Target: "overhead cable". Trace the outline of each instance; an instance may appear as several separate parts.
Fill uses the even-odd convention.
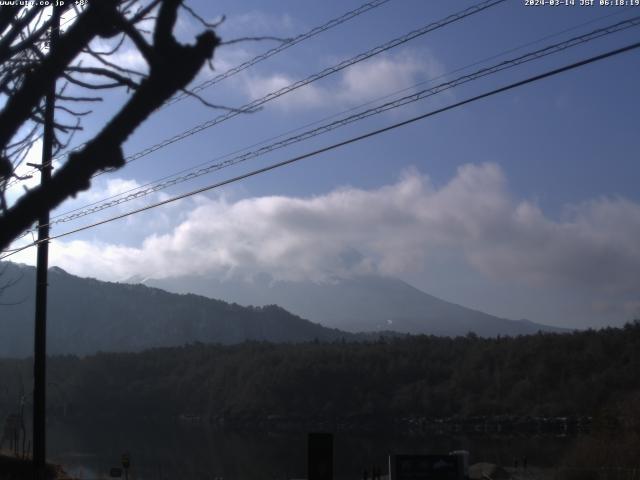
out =
[[[528,78],[469,98],[465,100],[405,120],[316,150],[219,182],[152,204],[68,231],[31,243],[0,257],[0,261],[44,241],[49,241],[76,233],[121,219],[198,194],[282,167],[353,143],[358,142],[430,117],[503,92],[575,69],[604,59],[640,48],[640,42],[638,42],[558,68]]]
[[[244,70],[279,53],[310,38],[348,21],[371,10],[391,1],[392,0],[373,0],[367,2],[355,9],[349,11],[338,17],[332,19],[327,22],[293,38],[226,71],[217,75],[211,79],[204,81],[189,90],[194,93],[205,89]],[[166,101],[161,108],[175,103],[190,96],[183,92]],[[84,147],[87,143],[83,143],[74,147],[55,157],[54,160],[58,160],[72,152],[77,151]],[[20,181],[18,180],[14,180],[7,185],[7,189]],[[37,172],[36,168],[24,175],[31,175]],[[66,20],[63,24],[75,18]]]
[[[379,7],[391,0],[375,0],[361,5],[361,6],[310,30],[291,39],[228,70],[200,83],[189,89],[192,92],[196,93],[214,85],[252,66],[273,56],[291,47],[332,28],[350,20],[372,9]],[[168,106],[190,96],[186,93],[181,93],[164,102]]]
[[[578,29],[610,17],[620,15],[631,8],[627,8],[610,13],[573,26],[535,40],[528,42],[466,65],[445,73],[383,96],[312,122],[272,137],[257,142],[253,144],[218,157],[213,160],[202,162],[192,167],[186,168],[136,187],[109,196],[82,206],[77,207],[56,215],[52,218],[58,218],[69,214],[107,201],[137,191],[187,172],[193,171],[210,164],[233,156],[292,134],[322,123],[340,116],[393,97],[404,92],[413,91],[420,86],[432,83],[442,78],[446,78],[453,74],[467,70],[473,66],[480,65],[489,61],[544,41]]]
[[[355,56],[291,84],[271,92],[266,95],[240,107],[202,123],[126,157],[125,158],[126,163],[130,163],[165,147],[223,122],[244,113],[252,113],[268,102],[294,91],[311,83],[326,77],[365,60],[403,44],[428,33],[502,3],[507,0],[485,0],[461,11],[450,15],[441,20],[429,24]]]
[[[328,132],[363,119],[428,98],[441,92],[455,87],[562,51],[629,28],[640,25],[640,15],[552,45],[525,54],[513,59],[504,61],[497,64],[414,93],[303,132],[264,146],[255,150],[236,155],[224,161],[199,168],[189,169],[185,175],[174,175],[133,190],[132,193],[115,195],[106,201],[94,203],[53,219],[49,225],[64,223],[137,199],[224,168],[229,167]]]

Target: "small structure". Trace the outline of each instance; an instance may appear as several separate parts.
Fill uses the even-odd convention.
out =
[[[429,454],[427,455],[390,455],[389,460],[389,464],[390,480],[465,480],[469,477],[465,475],[464,460],[464,456],[456,454],[440,455]]]
[[[334,473],[333,460],[333,435],[330,433],[308,433],[308,471],[307,476],[308,480],[333,480]]]

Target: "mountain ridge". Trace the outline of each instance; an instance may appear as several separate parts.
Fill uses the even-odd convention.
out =
[[[102,281],[95,279],[77,277],[57,267],[49,269],[48,320],[48,352],[52,354],[89,354],[101,351],[139,351],[153,347],[178,346],[194,342],[232,344],[250,340],[277,342],[291,342],[353,340],[358,339],[355,335],[319,325],[292,314],[277,305],[268,305],[260,307],[246,307],[193,294],[175,294],[154,287]],[[0,356],[30,356],[33,348],[33,335],[35,267],[6,263],[4,273],[9,280],[17,279],[17,283],[4,293],[5,304],[0,306],[0,327],[3,333],[0,337]]]
[[[265,275],[258,277],[252,285],[193,277],[190,282],[183,278],[166,281],[147,279],[144,284],[111,282],[75,276],[58,267],[49,269],[48,342],[50,353],[90,354],[99,351],[139,351],[153,347],[178,346],[193,342],[232,344],[250,340],[277,342],[334,341],[365,341],[384,336],[411,334],[427,334],[441,336],[463,336],[470,332],[485,336],[534,334],[539,331],[562,332],[566,330],[530,322],[504,319],[441,300],[397,279],[371,276],[336,280],[324,285],[307,283],[277,282]],[[0,356],[27,356],[32,354],[33,338],[35,267],[4,262],[4,275],[8,281],[16,279],[17,283],[5,291],[0,302]],[[211,285],[225,286],[227,295],[211,298]]]
[[[222,281],[213,277],[197,276],[188,276],[163,279],[147,279],[146,284],[177,293],[192,292],[212,298],[220,298],[243,305],[257,305],[274,303],[299,316],[331,328],[337,328],[354,333],[359,332],[377,332],[392,330],[402,334],[430,334],[444,336],[460,336],[472,331],[481,336],[533,334],[539,331],[556,332],[566,332],[570,330],[525,320],[512,320],[498,317],[437,298],[401,280],[390,277],[364,275],[321,283],[306,281],[293,282],[277,281],[265,274],[254,276],[251,282],[229,279]]]

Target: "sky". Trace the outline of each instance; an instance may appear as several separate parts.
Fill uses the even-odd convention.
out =
[[[254,177],[53,241],[50,248],[50,264],[82,276],[120,282],[134,276],[161,278],[195,274],[247,278],[265,271],[277,279],[322,281],[368,273],[397,277],[439,298],[504,317],[579,328],[621,325],[640,316],[640,204],[638,151],[640,51],[636,50],[487,98]],[[302,131],[453,79],[640,14],[640,7],[562,5],[528,6],[521,0],[507,1],[402,44],[264,104],[259,111],[238,115],[94,179],[92,187],[52,212],[54,217],[200,164],[228,158],[223,156],[295,130]],[[478,3],[459,0],[392,0],[288,49],[199,93],[211,103],[237,108],[313,74]],[[381,128],[555,68],[638,41],[640,25],[442,92],[304,141],[75,220],[52,226],[54,235],[187,192]],[[236,1],[190,1],[195,11],[210,21],[226,16],[217,32],[223,41],[255,36],[294,37],[362,5],[361,1]],[[157,111],[123,146],[128,156],[225,113],[188,98]],[[213,60],[214,71],[205,68],[193,82],[194,86],[280,44],[273,40],[236,42],[218,47]],[[127,98],[126,91],[108,93],[72,144],[88,139]],[[174,33],[188,43],[204,28],[184,10]],[[144,62],[127,43],[116,57],[121,64],[144,69]],[[11,260],[35,265],[34,248],[12,256]],[[38,144],[30,154],[31,161],[40,161]],[[20,192],[19,187],[8,192],[12,202]]]

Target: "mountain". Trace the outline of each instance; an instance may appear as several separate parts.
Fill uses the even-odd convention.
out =
[[[337,279],[326,283],[279,281],[263,274],[248,282],[240,280],[223,280],[211,277],[196,276],[161,279],[147,279],[144,283],[178,293],[190,292],[213,298],[219,298],[245,305],[277,304],[295,314],[326,326],[352,332],[371,332],[392,331],[403,333],[449,336],[464,335],[471,331],[481,336],[533,334],[539,331],[567,331],[559,328],[523,320],[517,321],[501,318],[445,301],[424,292],[398,279],[371,275]]]
[[[48,311],[48,353],[90,354],[99,351],[134,351],[163,346],[178,346],[195,342],[230,344],[251,340],[262,340],[276,342],[291,342],[349,340],[355,339],[355,335],[324,327],[300,318],[275,305],[259,307],[245,307],[192,294],[177,294],[146,286],[106,282],[74,276],[55,266],[49,270]],[[33,353],[33,339],[35,268],[11,263],[3,263],[0,285],[16,280],[15,284],[6,289],[0,297],[0,356],[27,356]]]

